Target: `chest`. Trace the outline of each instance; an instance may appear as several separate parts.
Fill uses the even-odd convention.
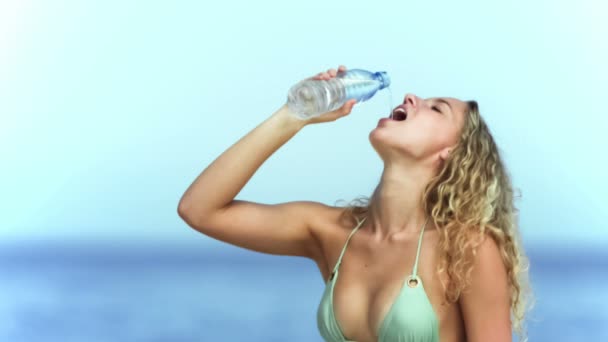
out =
[[[418,241],[409,241],[381,248],[367,245],[357,246],[352,242],[344,254],[333,284],[331,293],[333,312],[339,327],[347,338],[359,341],[375,341],[393,325],[401,324],[393,321],[403,319],[402,324],[412,324],[412,320],[425,317],[435,319],[441,319],[443,312],[441,304],[443,293],[439,277],[436,273],[436,259],[433,246],[434,240],[432,236],[422,240],[416,273],[419,282],[408,283],[414,271]],[[338,257],[329,253],[330,264],[334,265]]]

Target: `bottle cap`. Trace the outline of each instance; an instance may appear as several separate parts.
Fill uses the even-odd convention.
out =
[[[383,89],[389,86],[391,82],[390,78],[387,73],[388,72],[383,71],[381,72],[376,72],[375,75],[381,82],[380,90],[381,89]]]

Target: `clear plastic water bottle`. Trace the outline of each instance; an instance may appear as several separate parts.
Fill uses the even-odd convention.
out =
[[[390,79],[386,72],[372,72],[360,69],[352,69],[340,72],[333,78],[329,80],[319,80],[307,79],[299,82],[290,88],[288,95],[288,99],[287,103],[291,111],[300,119],[304,120],[339,108],[346,102],[351,99],[355,99],[359,102],[365,101],[371,98],[377,91],[385,88],[390,85]]]

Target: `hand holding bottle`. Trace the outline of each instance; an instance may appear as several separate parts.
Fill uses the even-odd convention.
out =
[[[287,106],[296,118],[303,120],[307,120],[321,116],[325,118],[311,121],[316,122],[334,121],[341,115],[347,115],[355,103],[368,100],[379,90],[386,88],[390,85],[390,79],[385,72],[372,72],[360,69],[352,69],[347,71],[345,66],[340,66],[338,70],[330,69],[326,72],[322,72],[313,77],[301,81],[291,87],[288,93]]]
[[[348,115],[352,110],[356,102],[355,98],[347,101],[344,105],[337,109],[306,119],[305,120],[307,124],[321,123],[326,122],[331,122]],[[346,71],[346,66],[340,65],[337,70],[335,69],[329,69],[325,72],[321,72],[314,76],[307,79],[308,80],[329,80],[336,77],[340,71],[341,73]]]

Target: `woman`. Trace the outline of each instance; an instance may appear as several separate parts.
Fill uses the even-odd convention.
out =
[[[431,341],[452,342],[511,341],[512,328],[521,333],[524,308],[526,261],[519,239],[511,182],[489,130],[479,114],[476,101],[465,102],[454,98],[421,98],[409,93],[389,118],[381,120],[369,135],[370,142],[384,163],[381,179],[370,199],[358,200],[343,208],[309,201],[297,201],[270,205],[234,199],[258,168],[280,147],[307,125],[334,121],[349,114],[356,102],[352,99],[339,109],[307,120],[297,120],[285,105],[223,153],[196,178],[179,202],[178,213],[191,227],[213,238],[259,252],[308,257],[317,263],[326,285],[317,313],[318,328],[325,341]],[[326,80],[332,78],[345,66],[317,74],[313,79]]]

